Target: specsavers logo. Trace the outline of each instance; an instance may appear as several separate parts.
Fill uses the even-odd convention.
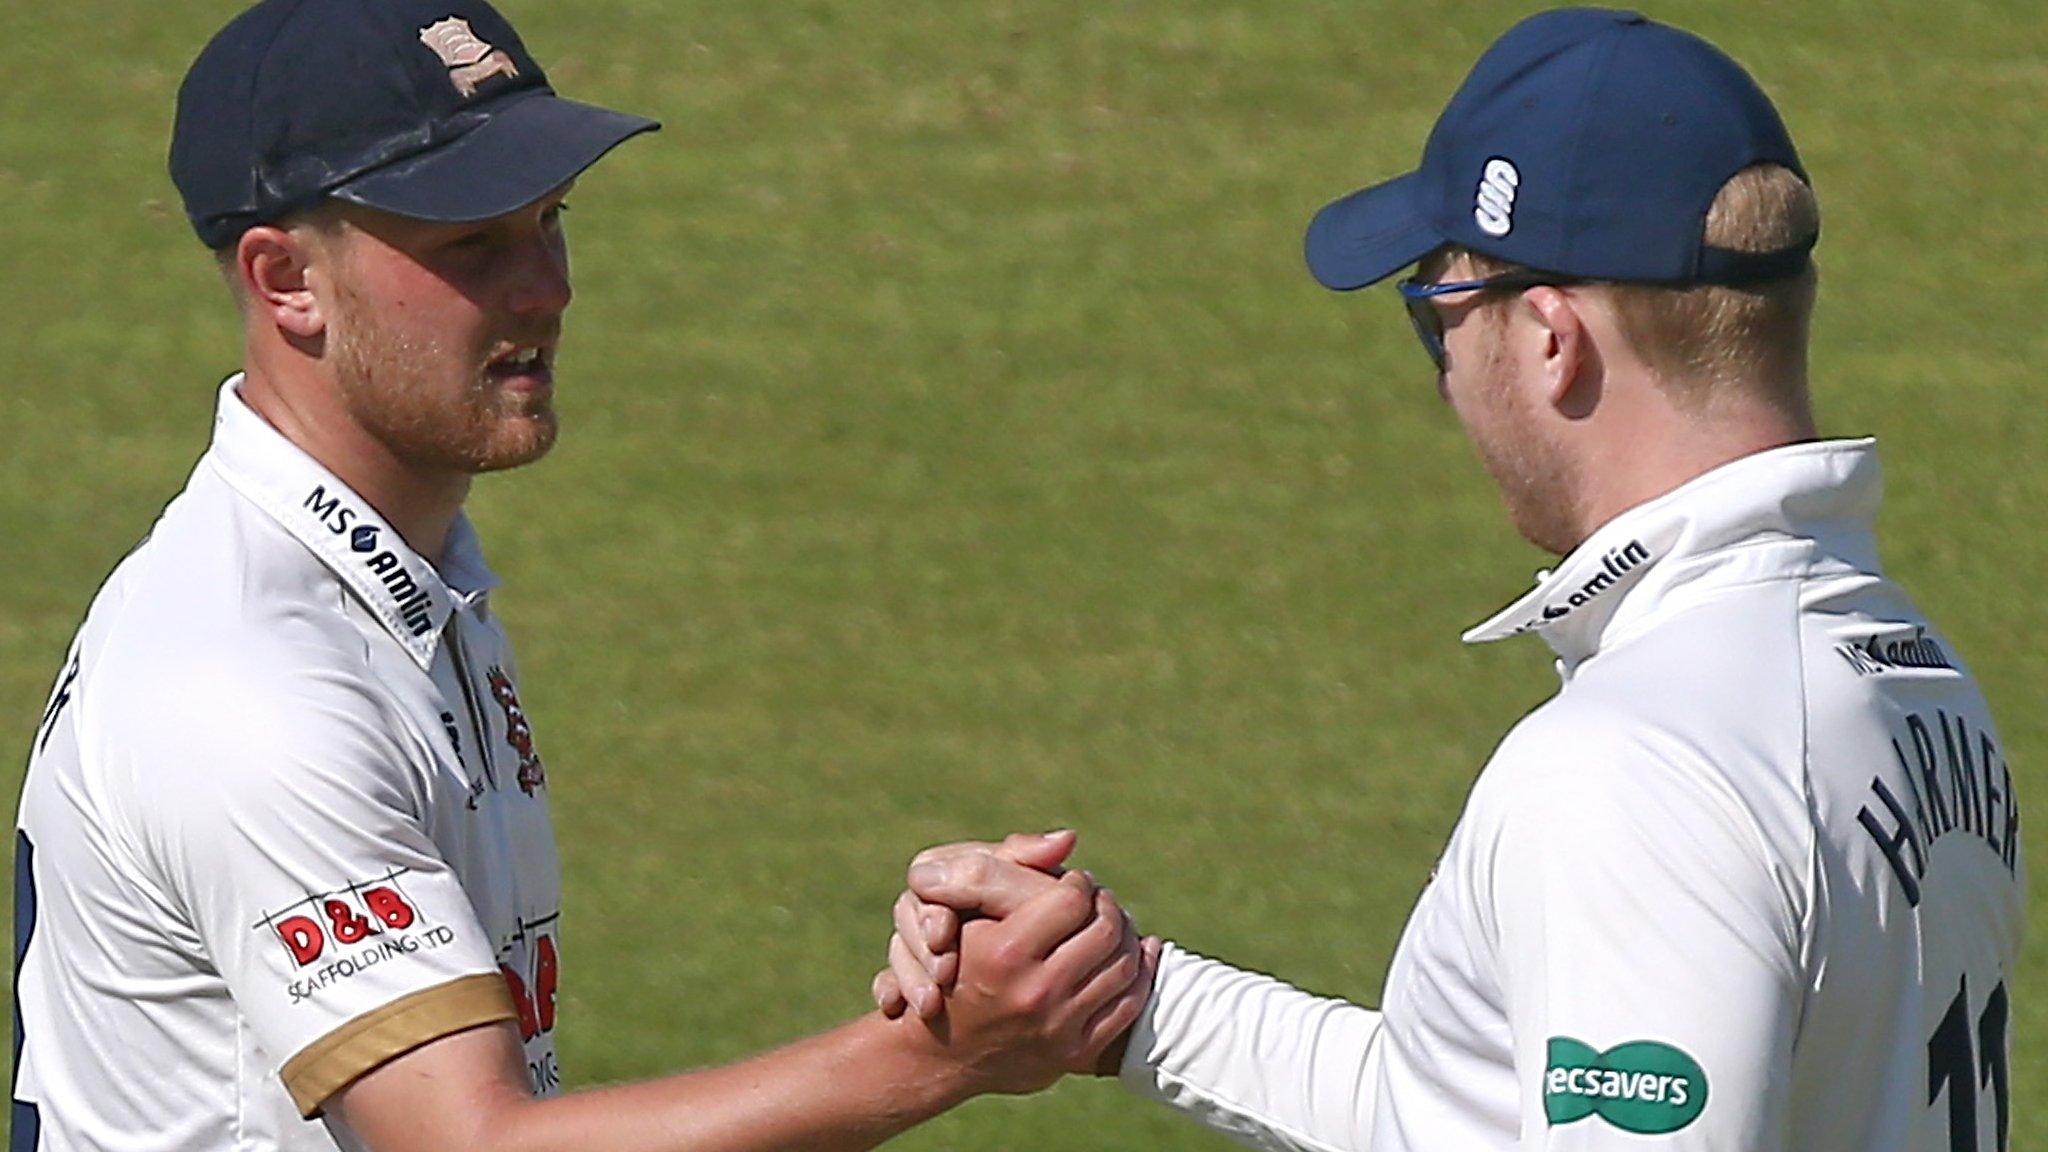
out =
[[[1706,1106],[1708,1090],[1705,1072],[1690,1056],[1673,1046],[1649,1040],[1626,1042],[1601,1053],[1583,1042],[1569,1037],[1552,1037],[1548,1043],[1548,1057],[1543,1086],[1546,1113],[1551,1125],[1568,1125],[1595,1115],[1626,1132],[1655,1136],[1678,1131],[1693,1122]]]

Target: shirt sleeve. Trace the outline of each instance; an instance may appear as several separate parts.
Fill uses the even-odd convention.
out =
[[[1126,1085],[1243,1144],[1270,1152],[1340,1152],[1365,1149],[1371,1121],[1380,1029],[1380,1014],[1341,1000],[1313,996],[1273,978],[1236,969],[1167,944],[1150,1001],[1131,1034],[1121,1075]]]
[[[1679,1152],[1772,1152],[1784,1146],[1791,1050],[1804,988],[1793,885],[1733,787],[1686,748],[1611,724],[1575,723],[1570,734],[1539,725],[1510,739],[1500,753],[1509,783],[1490,798],[1497,830],[1485,902],[1504,984],[1522,1112],[1522,1147],[1527,1150],[1668,1150]]]
[[[456,874],[426,831],[424,806],[431,755],[366,690],[310,671],[263,683],[166,690],[151,706],[155,714],[127,759],[141,802],[134,816],[144,849],[260,1046],[304,1116],[314,1116],[334,1093],[380,1063],[440,1036],[515,1015],[491,945]]]

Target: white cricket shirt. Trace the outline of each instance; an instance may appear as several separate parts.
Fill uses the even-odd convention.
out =
[[[18,821],[16,872],[18,1007],[15,1149],[333,1149],[356,1141],[317,1113],[335,1091],[386,1059],[450,1032],[506,1018],[519,1021],[536,1091],[553,1090],[559,877],[542,764],[521,705],[509,646],[487,600],[493,580],[467,520],[458,519],[438,573],[368,505],[242,403],[233,377],[221,389],[213,444],[150,533],[105,582],[71,648],[33,745]]]
[[[1377,1013],[1170,948],[1124,1067],[1125,1082],[1259,1148],[1412,1152],[1565,1149],[1926,1152],[2006,1147],[2010,994],[2024,910],[2018,804],[1996,727],[1956,650],[1880,571],[1872,527],[1882,486],[1873,444],[1860,441],[1798,444],[1738,460],[1610,521],[1524,598],[1465,637],[1480,642],[1534,630],[1558,653],[1562,690],[1511,730],[1483,772],[1399,943]]]

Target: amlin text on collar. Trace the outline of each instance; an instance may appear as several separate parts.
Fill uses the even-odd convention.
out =
[[[1600,570],[1564,601],[1544,604],[1540,610],[1540,619],[1531,619],[1516,630],[1526,631],[1555,621],[1584,606],[1620,582],[1623,577],[1651,560],[1651,551],[1639,540],[1631,540],[1627,544],[1611,549],[1602,557]]]
[[[433,629],[431,592],[419,584],[408,570],[403,560],[390,549],[377,549],[378,535],[373,526],[356,524],[362,514],[342,503],[339,496],[329,495],[323,485],[315,485],[302,504],[335,536],[349,536],[351,550],[358,553],[375,551],[361,562],[378,580],[393,599],[398,614],[414,636],[422,636]]]

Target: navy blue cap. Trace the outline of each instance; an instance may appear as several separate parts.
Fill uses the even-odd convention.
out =
[[[196,58],[180,89],[168,165],[194,229],[207,246],[220,249],[251,228],[332,196],[418,219],[455,222],[488,219],[523,207],[572,179],[624,139],[659,127],[655,121],[560,98],[509,23],[484,0],[264,0],[228,23]]]
[[[1778,164],[1807,179],[1789,135],[1767,96],[1736,62],[1699,37],[1625,11],[1578,8],[1547,11],[1517,23],[1487,50],[1442,113],[1427,141],[1419,170],[1352,194],[1321,209],[1308,228],[1305,246],[1310,271],[1325,287],[1348,291],[1377,282],[1449,243],[1533,269],[1579,278],[1676,285],[1753,283],[1794,273],[1806,265],[1812,239],[1781,252],[1755,254],[1710,248],[1703,241],[1706,214],[1723,185],[1747,166]]]

